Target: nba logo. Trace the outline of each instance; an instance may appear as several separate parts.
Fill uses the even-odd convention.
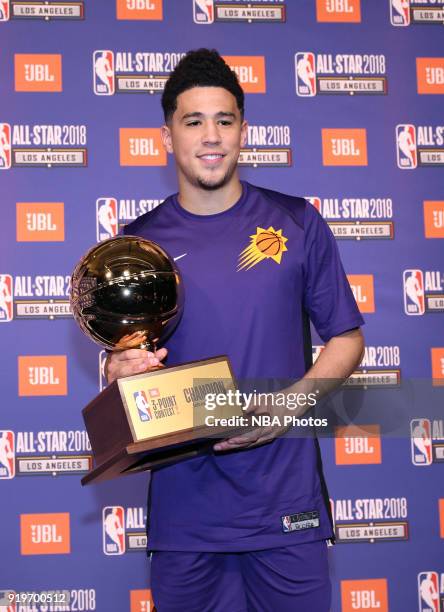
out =
[[[432,465],[432,449],[431,424],[429,419],[413,419],[410,424],[411,440],[411,445],[412,463],[417,466],[428,465]]]
[[[295,65],[296,87],[296,95],[303,97],[312,97],[316,95],[316,79],[315,58],[313,53],[309,52],[299,52],[295,54]]]
[[[118,231],[117,200],[114,198],[98,198],[96,202],[96,223],[97,241],[99,242],[113,237],[117,235]]]
[[[430,572],[422,572],[418,574],[418,582],[419,612],[440,612],[440,601],[438,575],[437,572],[432,571]]]
[[[112,507],[105,507],[102,514],[103,520],[103,552],[107,555],[121,555],[125,553],[125,536],[124,509],[120,506],[114,506]]]
[[[107,386],[107,382],[105,372],[105,364],[107,356],[107,352],[105,350],[101,350],[99,354],[99,390],[101,391]]]
[[[405,314],[413,316],[418,315],[423,315],[425,312],[425,306],[424,285],[423,274],[421,270],[415,269],[411,269],[403,271],[404,310]]]
[[[321,199],[318,197],[306,197],[305,199],[312,205],[316,208],[319,213],[321,213]]]
[[[193,0],[193,19],[196,24],[212,24],[214,21],[214,0]]]
[[[391,24],[394,26],[406,26],[410,25],[410,4],[409,0],[389,0],[390,4],[390,14]]]
[[[291,520],[290,516],[284,516],[283,515],[282,520],[283,531],[286,532],[286,533],[291,531]]]
[[[151,421],[152,419],[152,415],[146,395],[144,391],[138,391],[133,393],[134,398],[136,406],[138,410],[140,420],[144,422]]]
[[[11,169],[11,128],[9,124],[5,123],[0,123],[0,170]]]
[[[8,21],[10,17],[10,5],[9,0],[0,0],[0,22],[3,21]]]
[[[10,322],[13,318],[13,285],[12,276],[8,274],[0,274],[0,322]]]
[[[0,431],[0,479],[12,479],[15,475],[15,446],[14,433],[9,430]]]
[[[100,51],[94,51],[93,58],[93,71],[94,93],[97,95],[112,95],[115,93],[114,64],[114,52],[106,50],[102,50]]]
[[[400,169],[415,169],[417,166],[416,132],[416,130],[414,126],[410,124],[402,124],[396,126],[397,156],[397,164]]]

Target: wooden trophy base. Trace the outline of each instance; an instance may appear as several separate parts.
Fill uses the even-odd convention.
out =
[[[229,391],[237,391],[228,358],[223,356],[207,360],[188,363],[177,367],[165,368],[117,380],[101,392],[82,412],[95,460],[95,467],[81,479],[82,485],[103,481],[120,476],[154,469],[210,451],[217,439],[233,436],[245,430],[239,426],[208,426],[204,420],[209,415],[219,418],[242,417],[243,413],[241,404],[216,407],[210,411],[205,406],[205,394],[223,394]]]

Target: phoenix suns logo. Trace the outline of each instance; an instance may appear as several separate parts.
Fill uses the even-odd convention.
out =
[[[288,239],[282,235],[282,230],[276,230],[271,226],[267,229],[257,227],[256,233],[250,236],[251,242],[241,253],[239,257],[238,267],[237,271],[244,270],[248,270],[260,262],[265,259],[273,259],[276,263],[280,264],[282,259],[283,253],[288,250],[285,244]]]

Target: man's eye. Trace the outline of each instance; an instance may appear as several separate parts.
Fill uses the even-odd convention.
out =
[[[200,124],[200,122],[196,120],[197,121],[187,122],[186,125],[189,126],[195,126]]]
[[[220,124],[224,126],[227,126],[232,125],[232,122],[228,120],[223,120],[219,121]]]

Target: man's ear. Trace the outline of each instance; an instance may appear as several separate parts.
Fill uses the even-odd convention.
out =
[[[243,120],[241,126],[241,140],[240,145],[241,143],[241,147],[244,147],[246,145],[248,132],[248,124],[246,120]]]
[[[168,153],[172,154],[173,152],[172,140],[170,127],[164,124],[161,128],[161,137],[163,144],[165,148]]]

